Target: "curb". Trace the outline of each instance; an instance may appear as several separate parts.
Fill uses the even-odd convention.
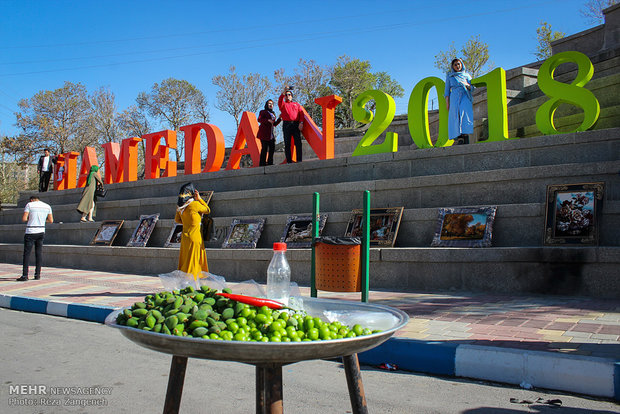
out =
[[[620,361],[609,359],[576,355],[565,355],[547,352],[462,344],[450,344],[437,341],[424,341],[393,337],[377,347],[357,355],[361,364],[378,365],[387,362],[395,364],[402,370],[458,377],[463,377],[500,382],[528,387],[536,387],[602,397],[610,397],[620,402]],[[60,316],[94,322],[104,323],[105,319],[115,308],[104,306],[83,305],[49,301],[44,299],[4,295],[0,294],[0,307],[16,310]]]

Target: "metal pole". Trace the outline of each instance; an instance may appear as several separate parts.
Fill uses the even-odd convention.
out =
[[[312,240],[311,263],[311,297],[317,297],[316,280],[315,255],[315,241],[319,236],[319,200],[320,196],[318,192],[314,192],[313,197],[313,206],[312,229]]]
[[[362,280],[361,281],[361,294],[363,302],[368,302],[369,282],[369,258],[370,236],[370,192],[366,190],[363,197],[363,226],[362,230],[361,263]]]

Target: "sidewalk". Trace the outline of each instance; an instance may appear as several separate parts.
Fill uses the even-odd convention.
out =
[[[395,364],[401,369],[490,380],[615,398],[620,401],[620,301],[588,298],[502,295],[498,294],[446,293],[414,293],[370,291],[370,301],[398,308],[408,313],[411,318],[408,325],[383,345],[359,355],[361,362],[376,365],[383,363]],[[51,314],[101,322],[112,309],[130,305],[152,292],[163,290],[159,277],[46,267],[42,271],[43,279],[15,282],[21,273],[21,266],[0,263],[0,307]],[[339,294],[320,292],[320,297],[341,298],[359,300],[359,294]],[[309,288],[301,287],[302,295],[309,295]]]

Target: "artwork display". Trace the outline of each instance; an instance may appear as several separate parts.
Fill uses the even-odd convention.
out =
[[[163,247],[169,248],[167,247],[174,248],[180,248],[181,236],[182,236],[183,224],[174,224],[168,237]]]
[[[431,246],[438,247],[490,247],[491,243],[494,220],[497,208],[496,206],[487,206],[483,207],[469,207],[447,208],[440,208],[436,231]]]
[[[404,209],[404,207],[394,207],[392,208],[374,208],[370,209],[370,246],[378,246],[393,247],[395,242]],[[363,209],[356,209],[352,211],[344,237],[362,237]]]
[[[287,217],[287,223],[285,227],[284,232],[280,239],[280,242],[285,242],[288,248],[310,248],[312,245],[312,216],[300,216],[292,215]],[[319,217],[319,236],[321,235],[327,219],[327,214],[321,214]]]
[[[598,244],[598,218],[601,212],[604,189],[604,182],[596,182],[594,183],[585,183],[547,186],[545,227],[544,240],[544,245],[571,244],[594,245]]]
[[[209,190],[210,191],[199,191],[199,193],[201,197],[205,202],[208,205],[212,197],[214,192]]]
[[[101,245],[110,246],[113,242],[117,235],[121,227],[125,220],[108,220],[102,222],[97,232],[90,243],[90,245]]]
[[[159,218],[159,213],[151,215],[141,215],[139,223],[127,244],[128,247],[145,247],[148,241]]]
[[[228,234],[222,245],[222,248],[256,248],[256,247],[264,226],[265,218],[259,219],[233,219],[233,220],[230,226]]]

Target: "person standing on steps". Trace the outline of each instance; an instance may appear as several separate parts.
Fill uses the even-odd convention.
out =
[[[34,245],[35,251],[35,268],[34,279],[39,280],[41,276],[42,259],[43,249],[43,243],[45,232],[45,226],[46,222],[53,223],[52,209],[49,205],[39,200],[38,196],[30,196],[30,202],[26,204],[22,218],[22,222],[27,222],[24,238],[23,265],[22,276],[16,281],[27,281],[29,269],[29,257]]]
[[[260,124],[257,136],[261,141],[260,166],[273,165],[273,157],[275,146],[275,139],[274,128],[283,120],[279,117],[276,118],[275,112],[273,111],[274,103],[270,98],[265,104],[264,109],[260,111],[258,118]]]
[[[465,69],[464,63],[458,58],[454,58],[451,63],[451,68],[446,77],[444,94],[448,111],[448,121],[449,139],[454,139],[456,145],[469,144],[469,134],[473,134],[473,108],[471,76]]]
[[[96,202],[97,198],[95,192],[98,183],[103,187],[103,181],[99,172],[99,167],[93,164],[88,175],[86,185],[82,193],[80,201],[77,207],[77,211],[82,214],[80,222],[94,221],[93,216],[96,215]]]
[[[50,151],[48,148],[44,148],[44,154],[38,159],[37,171],[40,177],[39,184],[39,192],[47,192],[50,180],[53,170],[53,166],[56,162],[56,157],[50,155]]]
[[[278,104],[281,114],[281,118],[283,122],[282,126],[286,160],[288,164],[293,163],[291,151],[291,140],[294,140],[296,152],[296,162],[302,162],[302,149],[301,132],[303,129],[303,107],[298,103],[293,101],[292,87],[286,86],[283,94],[281,94],[278,100]]]

